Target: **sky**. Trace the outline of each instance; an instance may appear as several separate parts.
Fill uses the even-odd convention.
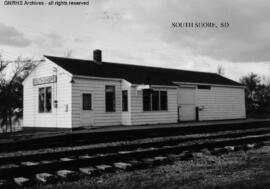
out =
[[[220,64],[224,70],[224,76],[237,81],[243,76],[252,73],[258,74],[265,81],[270,80],[270,0],[258,0],[254,1],[246,0],[136,0],[90,0],[88,6],[68,6],[46,5],[42,6],[16,5],[5,5],[3,0],[0,3],[0,52],[4,60],[13,60],[20,56],[41,59],[43,55],[64,56],[70,51],[73,58],[92,59],[92,53],[94,49],[101,49],[104,61],[121,63],[145,65],[208,72],[217,72],[217,68]],[[212,22],[218,25],[222,22],[229,22],[229,28],[190,28],[172,27],[172,22]],[[35,0],[39,1],[48,2],[51,0]]]

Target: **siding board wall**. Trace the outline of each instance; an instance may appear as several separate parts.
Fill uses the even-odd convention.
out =
[[[50,61],[46,61],[39,64],[33,71],[26,79],[23,84],[24,85],[23,94],[24,103],[23,108],[23,127],[36,127],[59,128],[71,128],[71,77],[68,72],[67,72],[60,67]],[[38,113],[38,89],[41,87],[46,87],[51,85],[52,89],[52,111],[49,113]],[[53,70],[53,67],[57,68],[57,79],[57,83],[53,83],[33,86],[33,78],[37,78],[54,75],[56,74]],[[58,107],[55,109],[53,101],[57,99],[58,101]]]
[[[149,112],[143,111],[143,106],[142,91],[136,91],[136,87],[132,87],[131,90],[131,106],[132,104],[131,111],[131,121],[132,125],[154,124],[167,123],[176,123],[178,119],[177,110],[177,90],[175,89],[164,89],[160,88],[160,90],[166,90],[168,95],[168,111],[153,111]]]
[[[136,86],[132,86],[128,81],[122,80],[118,80],[91,78],[73,77],[73,81],[71,84],[72,75],[52,62],[47,61],[40,64],[28,77],[24,82],[24,100],[23,123],[24,127],[40,127],[63,128],[74,128],[82,126],[82,119],[81,115],[82,105],[82,92],[92,93],[92,109],[91,116],[93,120],[89,126],[102,126],[125,125],[139,125],[150,124],[173,123],[177,123],[178,119],[178,112],[177,108],[178,98],[178,88],[168,88],[160,86],[156,90],[166,90],[168,99],[168,111],[143,111],[143,104],[142,91],[137,91]],[[211,90],[203,89],[196,89],[196,106],[205,108],[199,112],[199,120],[239,119],[246,117],[245,112],[244,88],[211,86]],[[38,113],[38,88],[47,86],[52,86],[52,113]],[[114,85],[116,94],[115,96],[116,112],[106,112],[105,107],[105,85]],[[53,68],[57,67],[57,83],[55,83],[33,86],[33,78],[37,78],[54,75]],[[128,112],[122,112],[122,90],[128,90]],[[58,99],[58,107],[55,109],[53,101]]]
[[[216,87],[212,86],[211,90],[207,90],[197,89],[197,106],[203,106],[204,108],[203,110],[199,112],[199,120],[212,120],[233,119],[237,119],[246,118],[245,112],[245,108],[244,89],[242,88],[217,87]]]
[[[93,123],[94,126],[105,126],[122,125],[122,114],[121,116],[122,110],[121,85],[120,81],[100,80],[75,78],[72,87],[72,127],[81,127],[81,121],[80,112],[82,107],[80,102],[81,100],[81,91],[85,90],[92,91],[92,98],[93,118],[94,118]],[[115,101],[116,105],[116,112],[105,112],[105,85],[111,85],[115,86],[116,97]]]

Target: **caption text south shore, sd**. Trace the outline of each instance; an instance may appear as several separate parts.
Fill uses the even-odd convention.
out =
[[[55,0],[46,1],[38,0],[19,0],[6,0],[2,2],[4,3],[3,4],[7,6],[48,6],[66,6],[79,5],[86,6],[90,5],[90,1],[80,0],[73,0],[69,1]]]

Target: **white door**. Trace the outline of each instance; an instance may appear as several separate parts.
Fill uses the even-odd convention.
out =
[[[89,126],[93,126],[94,121],[93,112],[93,96],[91,92],[87,91],[82,91],[81,94],[81,102],[80,107],[81,109],[80,114],[81,126],[85,126],[85,127]]]
[[[193,87],[180,87],[178,90],[178,106],[179,120],[182,121],[194,121],[196,120],[196,116],[195,99],[195,88]]]

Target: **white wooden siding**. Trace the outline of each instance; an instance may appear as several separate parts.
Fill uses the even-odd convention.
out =
[[[168,99],[168,110],[166,111],[152,111],[146,112],[148,111],[143,111],[143,104],[142,91],[136,91],[136,87],[132,87],[131,90],[131,121],[132,125],[154,124],[165,123],[176,123],[178,119],[177,114],[177,89],[164,89],[160,88],[159,90],[165,90],[167,91]]]
[[[72,85],[72,127],[81,127],[81,122],[80,111],[82,107],[80,102],[81,100],[81,91],[85,90],[89,91],[93,91],[92,94],[92,98],[93,118],[94,118],[93,123],[94,126],[105,126],[122,125],[122,100],[121,95],[122,97],[121,82],[119,81],[110,81],[94,79],[90,79],[74,78],[74,82]],[[116,112],[106,112],[105,107],[105,85],[111,85],[115,86],[116,98]]]
[[[97,78],[95,79],[74,77],[72,82],[72,75],[54,63],[48,60],[39,65],[28,77],[24,82],[24,94],[23,98],[24,102],[23,119],[23,123],[24,127],[40,127],[63,128],[71,128],[80,127],[82,122],[81,112],[82,106],[82,92],[86,91],[92,94],[92,114],[93,119],[92,126],[134,125],[155,124],[164,123],[175,123],[178,121],[177,98],[177,89],[162,87],[157,88],[157,90],[166,90],[168,99],[168,111],[143,111],[143,104],[142,91],[137,91],[135,86],[131,86],[131,83],[124,80],[118,80]],[[237,119],[246,117],[245,113],[244,88],[223,87],[213,86],[209,90],[196,89],[196,98],[195,100],[196,106],[205,107],[199,113],[199,120]],[[52,113],[38,113],[38,88],[47,86],[52,86]],[[106,112],[105,107],[105,85],[111,85],[115,86],[116,108],[116,112]],[[57,83],[33,86],[33,78],[37,78],[54,75],[57,74]],[[122,90],[128,90],[128,112],[122,112]],[[54,107],[53,100],[58,100],[58,108]],[[57,73],[53,72],[53,67],[57,68]]]
[[[34,88],[32,83],[32,79],[31,74],[29,77],[28,75],[27,81],[24,82],[23,89],[23,126],[26,127],[33,127],[34,125],[34,124],[35,116],[34,118],[35,112],[35,103],[36,103],[34,99],[35,95],[35,88]]]
[[[242,88],[219,87],[217,87],[211,86],[211,90],[201,89],[197,89],[197,106],[201,107],[203,106],[204,107],[202,111],[199,111],[199,120],[212,120],[233,119],[246,118],[245,112],[245,108],[244,89]]]
[[[26,79],[23,83],[24,87],[23,102],[23,127],[40,127],[63,128],[71,128],[71,77],[69,73],[64,70],[60,67],[53,63],[48,60],[39,64],[34,70]],[[51,85],[52,89],[52,111],[49,113],[38,113],[38,89],[41,87],[46,87]],[[48,84],[33,86],[33,78],[37,78],[54,75],[57,74],[57,82]],[[56,109],[54,106],[54,100],[58,100],[58,106]],[[53,67],[57,68],[57,72],[53,72]]]

